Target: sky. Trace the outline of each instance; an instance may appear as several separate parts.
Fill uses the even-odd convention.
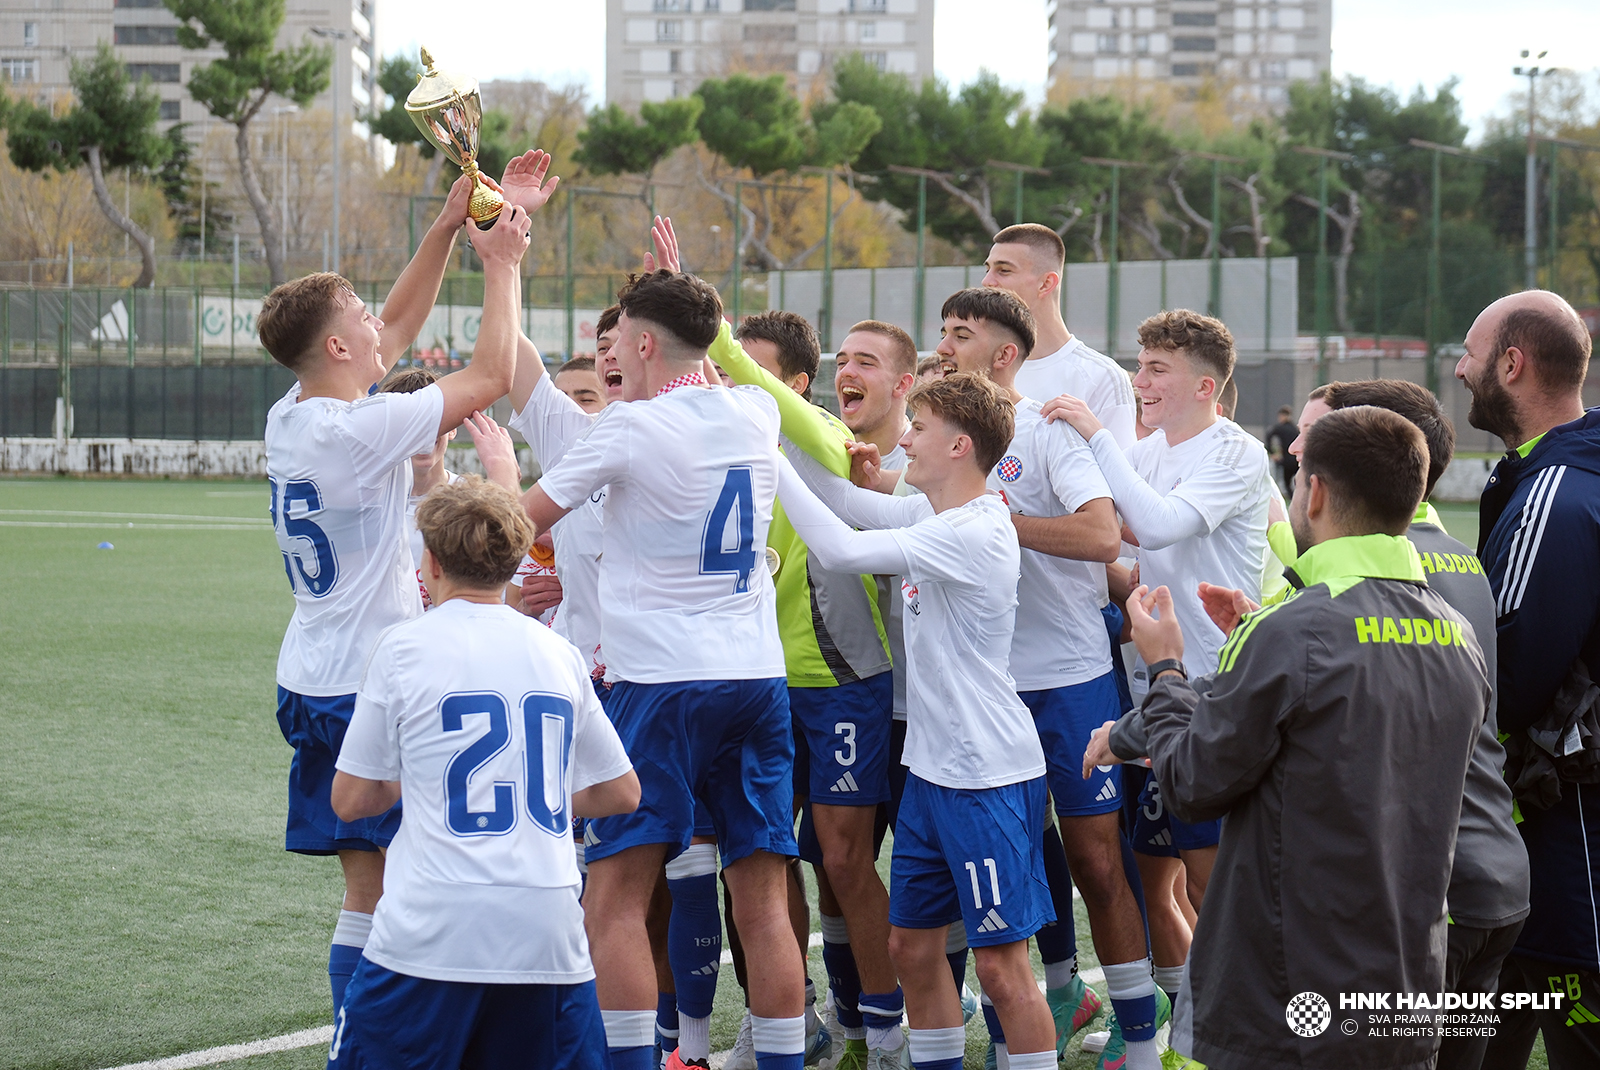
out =
[[[1451,77],[1459,79],[1458,94],[1474,137],[1482,131],[1484,117],[1506,109],[1506,96],[1519,87],[1512,70],[1521,49],[1550,50],[1545,63],[1589,71],[1595,65],[1591,44],[1600,38],[1600,4],[1592,0],[1530,0],[1515,6],[1495,0],[1334,0],[1332,68],[1337,75],[1357,75],[1377,84],[1390,84],[1407,96],[1419,83],[1430,90]],[[515,12],[501,29],[484,30],[484,16],[462,18],[440,0],[378,0],[378,45],[385,55],[429,44],[440,60],[483,79],[534,78],[558,85],[583,84],[593,102],[603,99],[605,79],[605,0],[526,0],[499,10]],[[1045,0],[936,0],[935,65],[937,73],[954,84],[970,81],[983,67],[996,72],[1005,83],[1024,89],[1035,103],[1043,98],[1046,75]]]

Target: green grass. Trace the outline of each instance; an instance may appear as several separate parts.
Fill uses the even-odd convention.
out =
[[[0,900],[0,1018],[6,1025],[0,1068],[96,1069],[321,1026],[328,1021],[327,946],[342,890],[336,862],[287,854],[281,849],[289,752],[274,721],[275,657],[292,604],[266,516],[263,484],[0,479],[0,646],[6,653],[0,671],[0,847],[7,892]],[[739,1024],[740,992],[726,970],[713,1021],[713,1049],[731,1047]],[[324,1066],[324,1049],[313,1047],[233,1063],[249,1070],[294,1070]],[[1475,542],[1476,509],[1449,505],[1442,510],[1453,535]],[[978,1018],[969,1029],[968,1068],[981,1068],[986,1034]],[[1080,961],[1085,969],[1097,964],[1079,903]],[[1073,1047],[1063,1065],[1070,1070],[1091,1070],[1096,1060]],[[160,519],[73,515],[85,513],[168,514]],[[810,975],[825,980],[819,951],[811,952]],[[209,517],[240,530],[188,530],[212,523]]]

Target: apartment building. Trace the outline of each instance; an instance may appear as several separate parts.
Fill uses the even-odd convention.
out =
[[[833,60],[844,53],[860,53],[883,70],[904,73],[916,81],[933,74],[934,0],[607,0],[606,100],[633,109],[644,101],[659,101],[689,94],[701,81],[742,71],[753,74],[784,73],[803,98],[825,85]]]
[[[1155,83],[1169,85],[1181,101],[1210,81],[1224,87],[1235,110],[1242,115],[1283,109],[1291,82],[1318,78],[1330,68],[1332,0],[1047,0],[1046,12],[1050,38],[1049,66],[1052,90],[1061,85],[1073,94],[1100,92],[1132,83]]]

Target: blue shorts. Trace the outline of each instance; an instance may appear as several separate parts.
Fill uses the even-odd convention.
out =
[[[1082,777],[1082,763],[1090,735],[1105,722],[1119,719],[1115,675],[1110,671],[1098,678],[1078,685],[1018,693],[1033,714],[1048,766],[1050,791],[1057,816],[1066,817],[1094,815],[1117,811],[1122,805],[1120,765],[1096,766],[1087,780]]]
[[[1181,852],[1218,846],[1222,819],[1192,824],[1179,820],[1166,811],[1155,775],[1149,775],[1139,799],[1139,806],[1131,839],[1134,852],[1152,856],[1178,858]]]
[[[895,831],[891,868],[890,921],[895,927],[921,929],[938,928],[962,919],[970,947],[998,945],[1026,939],[1055,917],[1043,863],[1042,835],[1047,793],[1045,777],[995,788],[972,790],[939,787],[911,774],[908,779]]]
[[[693,835],[697,837],[715,837],[715,829],[709,813],[702,801],[697,799],[695,803]],[[592,684],[603,709],[609,711],[608,707],[613,691],[614,684],[596,680]],[[581,838],[582,818],[574,818],[574,826],[578,831],[578,837]]]
[[[568,985],[494,984],[432,980],[395,973],[362,958],[357,965],[338,1015],[327,1064],[328,1070],[406,1070],[413,1067],[492,1068],[535,1065],[543,1070],[609,1070],[606,1039],[594,981]]]
[[[335,772],[335,765],[355,704],[355,694],[325,697],[301,695],[278,687],[277,719],[285,740],[294,748],[288,783],[288,810],[285,843],[286,850],[311,855],[330,855],[342,850],[374,851],[388,846],[398,831],[402,805],[398,803],[384,814],[348,823],[338,818],[331,806],[331,788]]]
[[[796,765],[799,769],[802,739],[805,745],[808,783],[795,785],[797,796],[803,790],[812,802],[831,805],[852,806],[876,805],[889,799],[888,766],[893,715],[893,674],[884,672],[864,680],[823,688],[789,688],[789,695],[796,745]]]
[[[1119,705],[1119,713],[1125,713],[1134,707],[1129,684],[1126,663],[1123,657],[1121,635],[1125,622],[1125,613],[1113,600],[1101,609],[1107,632],[1114,676],[1116,681]]]
[[[667,844],[669,860],[688,847],[696,830],[695,801],[704,801],[725,867],[759,850],[786,856],[797,854],[793,830],[792,764],[794,759],[787,689],[783,678],[751,680],[701,681],[644,684],[622,681],[614,685],[607,710],[641,781],[641,803],[635,812],[586,821],[586,858],[591,863],[639,845]]]

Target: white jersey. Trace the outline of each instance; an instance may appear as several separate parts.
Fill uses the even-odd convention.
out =
[[[556,573],[560,578],[564,595],[551,624],[555,631],[578,647],[594,675],[602,677],[607,669],[601,646],[601,620],[599,596],[600,556],[603,536],[605,487],[590,493],[588,500],[557,523],[552,530]],[[588,431],[596,418],[555,387],[552,376],[544,375],[538,380],[523,411],[513,413],[507,424],[525,438],[542,469],[548,470],[558,465],[570,447]]]
[[[880,589],[880,610],[893,664],[893,683],[894,687],[893,720],[906,721],[907,714],[906,652],[904,634],[904,603],[899,594],[903,576],[879,576],[878,580]],[[881,471],[904,471],[908,462],[903,446],[897,444],[889,453],[881,458]]]
[[[771,521],[777,481],[779,417],[775,400],[761,388],[679,388],[653,399],[609,406],[599,414],[588,433],[538,482],[553,502],[567,509],[581,505],[602,487],[607,488],[599,586],[603,645],[608,677],[640,683],[785,677],[786,671],[776,618],[773,582],[765,565],[766,534]]]
[[[419,591],[424,609],[431,608],[431,600],[422,581],[422,558],[425,547],[422,535],[416,526],[416,510],[427,495],[408,494],[406,509],[406,520],[409,546],[416,571]],[[449,485],[458,481],[462,476],[445,471],[443,485]]]
[[[265,433],[271,517],[297,605],[280,650],[276,676],[280,687],[302,695],[331,696],[355,693],[368,652],[383,629],[422,613],[416,570],[408,545],[406,511],[412,476],[410,457],[433,449],[443,415],[444,395],[435,385],[410,394],[378,393],[354,402],[315,397],[300,403],[298,383],[268,411]]]
[[[406,813],[385,860],[384,887],[364,955],[379,966],[411,976],[440,980],[506,984],[575,984],[594,978],[585,935],[571,830],[571,793],[624,775],[631,767],[615,730],[601,708],[580,658],[572,646],[511,607],[450,599],[422,617],[391,628],[381,637],[369,660],[336,768],[359,778],[400,782]]]
[[[1101,608],[1107,600],[1105,564],[1061,558],[1022,548],[1015,631],[1010,654],[1010,670],[1019,691],[1042,690],[1085,683],[1111,671],[1112,665]],[[1041,403],[1027,398],[1016,405],[1015,433],[1010,446],[987,480],[990,489],[1000,494],[1012,512],[1032,517],[1056,517],[1072,514],[1091,501],[1112,496],[1089,445],[1064,420],[1048,424],[1040,415]]]
[[[1065,345],[1052,354],[1031,356],[1018,367],[1015,386],[1019,393],[1044,403],[1066,393],[1083,400],[1102,425],[1111,431],[1119,446],[1126,452],[1136,441],[1137,407],[1128,373],[1114,361],[1084,344],[1077,336],[1071,336]]]
[[[1185,667],[1193,678],[1215,672],[1225,636],[1208,617],[1196,591],[1200,581],[1241,590],[1253,601],[1259,602],[1265,556],[1270,555],[1266,535],[1272,480],[1270,460],[1262,444],[1232,421],[1220,418],[1207,429],[1176,446],[1168,446],[1164,431],[1157,431],[1126,453],[1134,469],[1153,490],[1164,497],[1177,497],[1194,507],[1204,520],[1208,533],[1158,550],[1139,548],[1140,583],[1150,587],[1169,586],[1183,634]],[[1138,659],[1129,685],[1136,702],[1148,691],[1144,661]]]

